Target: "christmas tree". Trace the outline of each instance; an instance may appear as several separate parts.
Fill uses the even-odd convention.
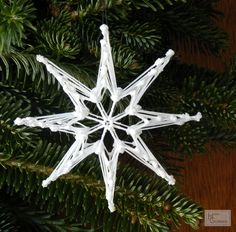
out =
[[[74,141],[73,136],[36,127],[32,128],[14,125],[14,120],[18,117],[48,115],[72,111],[73,105],[57,81],[36,58],[36,54],[41,54],[86,85],[93,88],[96,84],[100,53],[100,36],[99,26],[104,23],[109,24],[112,52],[118,85],[124,87],[152,64],[158,57],[162,57],[169,48],[175,50],[176,55],[142,98],[142,106],[151,111],[174,113],[188,113],[193,115],[200,111],[204,118],[199,122],[189,122],[181,126],[167,127],[144,133],[143,140],[155,151],[154,155],[171,174],[178,176],[178,168],[173,161],[177,160],[181,163],[182,158],[179,154],[191,154],[204,151],[204,145],[211,141],[219,141],[227,143],[235,143],[235,132],[234,127],[236,118],[235,109],[235,72],[234,65],[226,72],[220,73],[181,63],[178,59],[178,51],[185,49],[193,52],[203,52],[218,55],[227,47],[227,35],[214,25],[218,14],[214,7],[218,1],[174,0],[102,1],[22,0],[0,0],[0,62],[1,72],[0,86],[1,90],[0,105],[0,231],[156,231],[170,231],[183,223],[189,224],[192,228],[198,228],[199,221],[202,217],[202,209],[195,201],[182,194],[180,185],[172,186],[139,163],[125,154],[119,159],[114,202],[117,210],[113,213],[108,212],[105,196],[105,188],[98,159],[95,155],[91,155],[70,172],[52,183],[46,188],[42,188],[42,181],[50,174]],[[123,101],[117,110],[123,110],[127,103]]]

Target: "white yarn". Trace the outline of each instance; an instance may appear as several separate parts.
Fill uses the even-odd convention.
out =
[[[115,207],[113,201],[115,188],[117,164],[119,154],[126,152],[145,165],[167,181],[171,185],[175,185],[175,179],[167,173],[148,148],[141,137],[142,131],[172,125],[181,125],[190,120],[199,121],[201,117],[200,112],[193,116],[189,116],[189,114],[172,114],[155,112],[144,110],[138,104],[141,98],[147,89],[164,68],[174,54],[173,50],[169,50],[164,58],[157,59],[155,63],[125,88],[123,89],[117,86],[109,39],[109,34],[107,25],[100,26],[103,36],[101,43],[101,55],[96,87],[92,89],[90,89],[79,81],[42,56],[38,55],[36,59],[46,65],[48,71],[53,74],[62,86],[64,91],[69,97],[73,103],[75,108],[75,112],[64,113],[46,116],[19,118],[15,119],[15,124],[36,127],[49,128],[53,131],[57,131],[69,133],[75,135],[75,141],[55,169],[47,179],[43,181],[42,186],[46,187],[60,176],[67,173],[80,162],[90,155],[94,153],[98,155],[106,188],[106,198],[108,202],[108,206],[111,212],[115,211]],[[128,96],[131,97],[130,104],[124,111],[114,116],[114,110],[116,105],[119,100]],[[105,90],[109,90],[112,105],[108,112],[103,108],[102,101]],[[141,120],[134,125],[129,125],[123,124],[120,120],[130,115],[135,116]],[[114,141],[112,150],[109,152],[104,144],[104,139],[107,132],[109,131]],[[87,142],[88,136],[99,130],[103,130],[101,137],[98,141],[91,143]],[[132,137],[133,142],[130,142],[120,139],[117,134],[116,129],[122,130]],[[87,107],[85,101],[95,103],[101,115],[94,115]],[[79,121],[87,118],[97,124],[89,128]]]

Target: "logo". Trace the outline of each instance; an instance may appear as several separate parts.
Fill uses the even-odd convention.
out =
[[[231,210],[205,210],[204,215],[204,225],[208,227],[230,227],[231,225]]]

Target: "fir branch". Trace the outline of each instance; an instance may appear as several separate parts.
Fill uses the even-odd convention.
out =
[[[77,0],[68,2],[62,1],[58,0],[60,1],[56,1],[55,5],[57,5],[57,4],[62,8],[67,9],[71,12],[76,12],[76,13],[80,19],[82,19],[90,15],[97,16],[97,15],[101,15],[106,9],[113,10],[120,12],[119,9],[122,7],[129,9],[129,2],[122,0],[103,0],[93,1],[91,0],[87,1],[83,1]]]
[[[0,200],[0,218],[2,218],[0,225],[0,230],[5,232],[10,231],[29,231],[45,232],[45,231],[49,232],[53,232],[60,231],[58,232],[75,231],[80,231],[80,225],[73,223],[68,222],[66,218],[56,216],[37,209],[34,207],[30,206],[25,202],[21,200],[18,196],[14,195],[9,196],[7,193],[2,190],[0,192],[1,199]],[[87,230],[82,230],[85,231]]]
[[[52,18],[49,20],[45,20],[39,23],[38,28],[39,31],[38,36],[39,46],[44,49],[43,53],[50,54],[58,60],[59,59],[65,57],[72,59],[75,59],[76,55],[78,55],[80,51],[80,41],[78,36],[73,29],[73,25],[70,23],[70,19],[66,13],[62,12],[61,11],[61,15],[56,18]]]
[[[133,1],[132,4],[134,4],[134,5],[137,9],[144,8],[149,8],[154,11],[157,11],[159,9],[164,10],[166,6],[175,4],[176,2],[180,2],[184,3],[187,1],[185,0],[156,0],[152,1],[148,0],[141,0],[137,1]]]
[[[227,48],[227,35],[217,27],[209,15],[206,14],[204,10],[198,8],[193,5],[189,4],[179,4],[168,9],[164,12],[161,12],[162,16],[160,19],[162,22],[161,24],[166,26],[162,29],[166,32],[170,42],[179,48],[183,48],[187,51],[195,52],[199,51],[204,52],[210,52],[216,55],[218,54]]]
[[[124,24],[112,26],[112,30],[111,32],[114,36],[116,40],[121,41],[132,49],[134,50],[137,49],[141,51],[147,52],[156,49],[156,51],[159,47],[161,43],[161,36],[159,31],[151,23],[147,22],[140,23],[140,22],[136,20],[137,21],[132,22],[132,24],[127,24],[125,21]]]
[[[213,127],[208,130],[208,135],[211,141],[216,142],[216,145],[220,144],[224,144],[225,146],[234,147],[235,147],[236,143],[236,132],[235,128],[220,128],[220,129],[216,127]]]
[[[26,29],[29,28],[35,31],[36,29],[32,24],[32,20],[35,18],[34,13],[35,9],[30,1],[26,0],[15,0],[11,1],[7,0],[1,0],[0,3],[0,53],[7,53],[11,50],[11,46],[23,47],[23,39],[26,39]]]
[[[0,230],[6,232],[16,232],[18,229],[16,224],[15,223],[15,218],[13,217],[12,216],[10,212],[6,212],[5,208],[1,206],[1,203],[0,206]]]
[[[150,176],[146,174],[139,175],[134,169],[126,168],[121,171],[121,176],[117,179],[118,185],[116,191],[117,212],[112,215],[106,209],[106,205],[104,197],[105,188],[102,182],[93,177],[84,174],[76,172],[63,176],[56,182],[52,184],[48,190],[41,187],[41,177],[49,174],[52,170],[52,168],[31,163],[8,159],[1,161],[7,169],[1,171],[3,174],[0,181],[1,187],[5,184],[14,192],[16,191],[22,197],[32,199],[32,193],[36,202],[42,207],[46,208],[49,212],[65,210],[67,216],[75,218],[79,216],[80,220],[86,224],[90,223],[93,217],[93,222],[97,227],[102,221],[104,224],[103,231],[119,231],[120,228],[126,229],[125,231],[132,231],[135,227],[142,231],[167,231],[171,228],[170,221],[174,217],[176,226],[178,226],[178,217],[181,217],[193,226],[197,226],[198,221],[201,217],[201,211],[199,207],[181,195],[176,192],[175,188],[169,186],[162,180],[152,180],[147,186],[147,182]],[[129,221],[136,218],[133,229],[129,230],[122,222],[122,228],[116,224],[122,220]],[[187,221],[189,212],[195,212],[195,220]],[[167,201],[171,206],[169,210],[163,214],[163,208]],[[74,211],[69,210],[73,204]],[[82,167],[86,169],[91,166],[91,162],[87,167]],[[53,194],[54,200],[49,200]],[[91,207],[92,202],[95,202],[94,207]],[[72,188],[74,191],[67,191]],[[130,178],[134,181],[129,182]],[[25,178],[27,176],[31,179]]]
[[[0,117],[1,115],[0,124],[0,136],[1,140],[0,149],[1,152],[6,152],[7,154],[11,154],[16,151],[20,152],[20,151],[29,149],[35,146],[37,142],[38,138],[37,132],[38,130],[26,128],[20,128],[12,125],[14,119],[19,115],[29,115],[29,107],[24,107],[22,101],[17,101],[15,97],[10,96],[6,93],[4,97],[1,93],[0,96]]]
[[[208,83],[204,81],[200,81],[198,90],[194,88],[196,88],[194,83],[196,78],[191,78],[191,77],[185,81],[186,86],[184,88],[189,90],[184,92],[189,93],[191,92],[192,97],[190,97],[188,93],[182,100],[183,106],[184,104],[185,109],[189,109],[192,111],[197,109],[203,113],[205,118],[208,122],[208,125],[222,127],[230,127],[235,125],[236,119],[236,103],[235,96],[236,98],[235,83],[234,85],[226,83],[222,86],[222,79],[217,79],[213,82],[208,84]]]
[[[11,50],[11,52],[7,54],[0,54],[2,74],[1,72],[1,82],[6,85],[13,86],[19,90],[27,89],[30,84],[30,89],[43,89],[48,87],[47,94],[49,91],[49,86],[55,86],[55,89],[53,91],[57,90],[59,85],[55,78],[50,75],[45,69],[45,67],[40,64],[36,59],[36,55],[31,53],[30,51],[25,50],[23,51]]]

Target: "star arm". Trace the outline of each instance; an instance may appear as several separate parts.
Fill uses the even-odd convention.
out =
[[[170,185],[174,185],[175,184],[175,180],[172,175],[168,175],[168,174],[155,157],[148,148],[140,136],[135,135],[131,135],[133,139],[133,143],[131,144],[129,144],[125,142],[126,146],[125,147],[125,151],[130,155],[149,168],[153,171],[159,176],[165,179]]]
[[[146,91],[147,89],[153,82],[162,71],[169,61],[172,56],[174,55],[174,51],[172,50],[168,50],[165,57],[157,59],[155,63],[148,69],[138,77],[125,88],[122,92],[122,97],[124,97],[130,95],[131,97],[131,101],[130,105],[134,106],[134,105],[138,104],[138,103],[143,95]]]
[[[95,152],[97,146],[97,142],[89,144],[85,142],[87,140],[77,139],[76,140],[72,145],[65,155],[62,159],[48,178],[42,182],[42,187],[47,187],[51,182],[56,180],[56,179],[62,175],[66,174],[69,172],[84,159]]]
[[[52,62],[46,58],[40,55],[37,55],[36,58],[37,60],[45,65],[49,73],[50,73],[56,78],[63,88],[63,90],[69,97],[74,105],[76,110],[81,111],[88,111],[87,107],[85,106],[84,101],[85,100],[89,101],[91,96],[91,90],[86,86],[76,79],[69,74],[64,71]]]
[[[111,212],[113,212],[115,211],[115,207],[114,202],[113,203],[115,189],[116,177],[117,164],[119,155],[119,150],[115,149],[114,149],[110,152],[108,152],[105,148],[103,143],[101,144],[97,152],[99,159],[103,177],[106,188],[106,198],[108,203],[108,207]]]
[[[141,110],[139,110],[136,114],[136,116],[143,120],[136,124],[137,128],[141,130],[155,129],[156,128],[174,125],[182,125],[187,122],[190,121],[200,121],[200,120],[202,116],[200,112],[193,116],[191,116],[187,113],[183,114],[172,114],[156,112]]]
[[[104,93],[103,91],[104,87],[109,90],[111,94],[111,98],[116,98],[118,88],[117,87],[116,79],[113,61],[112,56],[110,43],[109,39],[109,35],[108,26],[104,24],[100,26],[100,27],[103,37],[100,41],[101,47],[101,55],[98,73],[97,83],[95,88],[91,91],[94,91],[94,97],[95,95],[94,101],[98,102],[102,98]]]
[[[102,172],[104,181],[106,188],[106,198],[108,203],[108,207],[111,212],[113,212],[116,210],[115,207],[113,199],[114,199],[115,186],[116,178],[116,174],[118,159],[119,154],[124,152],[124,148],[122,143],[119,139],[114,128],[113,129],[111,125],[105,128],[101,137],[101,140],[97,143],[99,143],[99,145],[96,150],[96,154],[98,155]],[[113,148],[111,152],[108,151],[104,144],[104,137],[107,131],[109,131],[114,141],[113,144]]]
[[[102,31],[103,39],[99,42],[101,42],[101,59],[99,72],[101,73],[100,78],[103,78],[103,74],[106,73],[105,78],[105,80],[108,86],[109,91],[112,93],[114,93],[117,88],[116,78],[114,68],[113,60],[112,56],[110,43],[109,39],[109,35],[108,26],[104,24],[100,27],[101,33]]]
[[[68,113],[64,113],[52,115],[35,117],[18,118],[13,122],[17,125],[25,125],[31,127],[35,127],[48,128],[53,132],[57,131],[69,133],[75,135],[78,130],[80,129],[84,129],[86,128],[83,124],[78,121],[78,117],[77,112],[70,112]]]
[[[36,57],[37,61],[41,62],[41,63],[45,64],[46,67],[48,72],[52,74],[59,82],[62,86],[62,87],[66,86],[65,88],[65,90],[67,86],[69,90],[70,86],[71,88],[75,88],[81,95],[85,97],[89,97],[90,91],[90,89],[79,81],[69,74],[67,73],[52,62],[46,58],[40,55],[37,55]]]

